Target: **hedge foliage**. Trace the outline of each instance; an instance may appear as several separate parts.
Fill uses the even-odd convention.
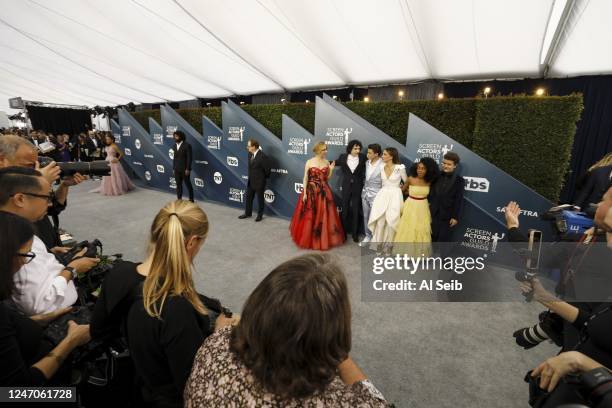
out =
[[[524,96],[500,97],[478,100],[476,107],[476,121],[475,125],[473,151],[533,189],[554,202],[558,199],[569,164],[576,126],[583,108],[582,95],[543,98]]]
[[[378,102],[348,102],[344,105],[401,143],[405,143],[409,112],[413,113],[543,195],[553,201],[557,200],[563,184],[563,179],[568,167],[576,125],[583,107],[581,94],[561,97],[536,97],[522,96],[452,99],[428,101]],[[282,133],[282,113],[286,114],[310,132],[314,132],[315,104],[296,103],[283,105],[243,105],[243,109],[280,138]],[[178,113],[199,132],[202,128],[202,115],[206,115],[221,128],[221,107],[207,107],[195,109],[177,109]],[[132,113],[134,117],[148,130],[148,117],[154,118],[161,126],[159,109]]]

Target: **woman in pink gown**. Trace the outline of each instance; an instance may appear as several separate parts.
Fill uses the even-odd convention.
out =
[[[109,176],[103,176],[101,186],[92,192],[98,192],[104,195],[108,195],[115,196],[124,194],[131,190],[133,190],[135,187],[124,170],[120,162],[121,158],[123,157],[123,153],[115,143],[113,134],[105,136],[105,143],[106,159],[109,163],[111,171]]]

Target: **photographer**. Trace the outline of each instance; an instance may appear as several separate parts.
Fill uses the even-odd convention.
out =
[[[14,293],[14,274],[24,265],[31,262],[37,256],[31,251],[34,238],[33,226],[28,221],[16,215],[0,211],[0,362],[0,386],[40,386],[53,379],[55,384],[68,383],[68,379],[64,382],[58,378],[53,378],[65,359],[73,349],[89,341],[89,327],[85,325],[78,325],[71,321],[65,338],[54,349],[42,339],[42,327],[32,318],[28,318],[7,307],[6,303]],[[38,321],[43,321],[50,317],[56,317],[70,310],[63,309],[49,316],[39,316]]]
[[[52,185],[60,177],[60,169],[54,161],[41,169],[38,163],[38,152],[35,146],[25,139],[14,135],[0,136],[0,168],[14,166],[31,168],[39,170],[44,178]],[[55,227],[46,215],[35,223],[37,235],[45,244],[48,249],[55,253],[66,252],[63,247],[57,230],[59,225],[58,215],[66,208],[69,187],[80,183],[86,179],[78,173],[73,176],[65,178],[54,192],[51,201],[51,205],[47,212],[49,216],[54,218]]]
[[[96,258],[77,258],[85,252],[80,253],[66,266],[60,264],[52,254],[48,252],[44,244],[39,237],[35,235],[32,246],[32,250],[35,256],[31,263],[22,266],[17,273],[15,281],[17,290],[13,295],[13,299],[19,308],[27,315],[32,315],[51,312],[59,308],[73,305],[77,299],[77,292],[74,284],[74,280],[78,273],[83,273],[88,271],[100,261]],[[0,170],[0,210],[12,213],[23,217],[31,222],[36,222],[45,216],[51,200],[51,187],[49,183],[38,171],[31,168],[19,167],[9,167]]]

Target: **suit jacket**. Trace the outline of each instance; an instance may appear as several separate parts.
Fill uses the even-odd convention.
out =
[[[575,205],[580,206],[583,211],[592,203],[599,203],[607,190],[611,187],[612,183],[610,177],[612,170],[612,165],[606,166],[595,169],[588,175],[585,185],[581,188],[574,202]]]
[[[180,172],[184,172],[187,170],[191,171],[192,159],[192,148],[190,144],[183,140],[179,150],[176,143],[173,147],[174,154],[173,165],[173,170]]]
[[[259,149],[254,158],[250,152],[248,155],[248,185],[255,190],[264,190],[266,183],[266,179],[270,176],[271,170],[270,161],[263,151]]]
[[[459,220],[463,202],[463,196],[465,185],[464,179],[459,175],[457,175],[452,186],[445,192],[441,193],[436,192],[435,184],[439,182],[442,176],[438,178],[432,187],[430,194],[428,198],[430,206],[431,217],[449,221],[452,218]]]
[[[366,170],[365,166],[367,159],[365,155],[359,153],[359,162],[354,172],[351,172],[347,162],[348,154],[345,153],[340,155],[336,161],[336,168],[340,169],[342,176],[342,191],[347,192],[351,191],[359,194],[360,195],[364,185]]]

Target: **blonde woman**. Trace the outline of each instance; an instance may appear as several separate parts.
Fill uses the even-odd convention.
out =
[[[141,379],[143,397],[149,406],[183,406],[183,388],[190,373],[194,357],[205,338],[212,333],[210,303],[215,301],[197,294],[192,275],[193,261],[207,237],[209,225],[205,212],[195,204],[180,199],[168,204],[159,211],[152,224],[148,256],[144,262],[139,264],[125,262],[111,271],[105,282],[92,319],[92,336],[97,337],[115,329],[125,319],[129,348],[137,373]],[[221,327],[235,322],[221,314],[215,324]]]
[[[327,161],[327,145],[323,142],[319,142],[313,147],[314,157],[308,160],[305,165],[303,184],[304,188],[298,199],[297,205],[290,224],[290,230],[293,241],[301,248],[325,250],[343,243],[345,239],[345,235],[342,225],[328,180],[332,173],[336,163]]]

